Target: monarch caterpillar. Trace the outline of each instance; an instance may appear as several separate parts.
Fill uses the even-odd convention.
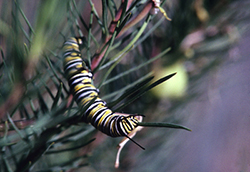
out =
[[[140,116],[122,114],[113,112],[106,106],[106,102],[102,100],[98,97],[98,90],[91,84],[92,78],[92,73],[88,71],[87,67],[82,63],[84,63],[80,56],[81,56],[80,52],[80,48],[83,42],[82,38],[71,38],[64,43],[64,51],[65,49],[64,58],[64,68],[65,74],[69,83],[70,89],[73,94],[78,106],[83,107],[90,102],[93,98],[97,97],[96,99],[85,112],[83,116],[83,122],[90,123],[96,128],[107,135],[112,137],[127,136],[137,127],[137,123],[142,121],[142,117]]]
[[[80,50],[84,47],[85,38],[81,38],[71,37],[65,42],[63,47],[64,51],[64,72],[69,84],[70,90],[73,94],[75,100],[79,107],[83,107],[90,103],[92,103],[83,114],[83,122],[90,123],[97,129],[111,137],[115,137],[126,136],[120,143],[116,159],[115,167],[119,167],[119,156],[122,149],[127,142],[131,140],[138,145],[138,144],[130,138],[134,137],[137,131],[141,130],[142,126],[159,127],[164,127],[177,128],[188,129],[174,124],[169,125],[161,123],[157,125],[150,123],[145,123],[143,126],[142,119],[143,115],[136,115],[126,114],[114,112],[106,106],[106,102],[98,97],[99,92],[97,88],[92,84],[92,73],[88,69],[84,61],[82,59]],[[169,78],[173,76],[175,74],[171,74]]]

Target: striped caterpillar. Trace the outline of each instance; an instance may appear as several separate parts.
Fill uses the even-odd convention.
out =
[[[80,108],[84,107],[87,105],[89,105],[86,111],[84,111],[83,118],[83,122],[87,123],[91,123],[95,128],[111,137],[117,137],[124,136],[125,138],[120,142],[115,165],[116,169],[119,165],[119,159],[120,153],[125,144],[130,140],[137,144],[139,146],[144,149],[134,141],[131,139],[135,136],[136,132],[142,129],[142,126],[155,127],[160,127],[179,128],[186,129],[186,128],[172,124],[171,125],[162,123],[158,123],[158,125],[148,123],[143,125],[142,122],[143,115],[136,115],[126,114],[114,112],[106,106],[106,102],[98,97],[98,90],[92,83],[92,74],[87,68],[85,63],[82,59],[80,50],[83,48],[85,39],[81,38],[71,37],[65,42],[63,47],[64,53],[64,67],[65,77],[67,78],[71,93],[72,93],[76,102]],[[175,74],[172,74],[166,77],[170,78]]]

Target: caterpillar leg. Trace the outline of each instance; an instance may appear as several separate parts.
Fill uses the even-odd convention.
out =
[[[119,142],[118,148],[117,155],[116,155],[115,168],[118,168],[119,167],[119,163],[120,155],[121,151],[128,141],[134,137],[138,131],[140,131],[143,127],[141,126],[139,126],[135,128],[132,132],[128,134],[128,137],[124,137],[120,143]],[[142,122],[142,116],[139,116],[137,117],[139,122]]]

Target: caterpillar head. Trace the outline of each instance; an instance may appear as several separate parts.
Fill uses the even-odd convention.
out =
[[[123,115],[123,116],[121,120],[122,125],[132,129],[129,132],[120,143],[119,142],[117,155],[116,157],[115,168],[117,168],[119,167],[119,163],[120,153],[123,148],[128,141],[130,140],[134,142],[137,145],[143,149],[145,149],[136,142],[132,139],[136,134],[139,131],[144,127],[138,126],[139,121],[140,122],[142,122],[143,116],[144,115],[128,115],[120,114]],[[133,128],[131,128],[131,126],[128,125],[133,125]]]

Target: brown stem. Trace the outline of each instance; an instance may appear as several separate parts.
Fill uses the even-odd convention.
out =
[[[25,91],[25,87],[24,87],[22,82],[18,83],[17,83],[13,89],[12,93],[10,95],[3,105],[1,105],[0,110],[0,119],[4,119],[3,118],[9,110],[16,106],[22,97]]]
[[[149,2],[144,8],[141,13],[137,16],[131,21],[126,25],[125,26],[117,36],[118,37],[124,34],[124,32],[128,30],[128,29],[132,27],[143,19],[150,11],[154,6],[152,2]],[[119,20],[121,16],[123,7],[124,5],[124,0],[123,0],[119,9],[114,20],[111,23],[109,29],[109,31],[111,34],[115,32],[114,31],[116,27],[117,23]],[[96,68],[100,62],[104,55],[107,50],[108,47],[106,47],[102,53],[97,53],[93,59],[91,67],[92,70]],[[97,52],[100,52],[104,45],[111,39],[112,35],[109,35],[106,39],[104,44],[103,45]],[[131,4],[133,0],[129,0],[128,3],[127,7],[126,11]]]

